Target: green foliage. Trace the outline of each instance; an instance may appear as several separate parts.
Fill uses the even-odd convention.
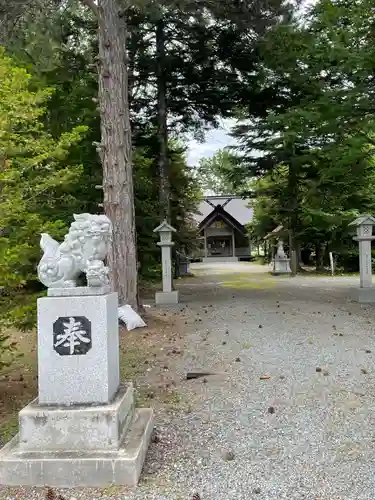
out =
[[[157,150],[156,142],[151,140],[148,147],[136,150],[134,161],[135,198],[138,255],[141,277],[148,279],[160,278],[160,248],[156,245],[157,237],[152,231],[160,222],[160,202],[158,190],[158,184],[156,176]],[[196,182],[192,177],[184,155],[185,150],[177,143],[171,142],[169,146],[169,178],[171,186],[171,224],[177,229],[175,241],[177,250],[183,250],[187,252],[196,245],[196,229],[192,219],[198,203],[200,192]]]
[[[42,119],[45,109],[42,105],[51,94],[50,89],[33,92],[29,89],[30,75],[23,69],[15,66],[10,59],[0,52],[0,197],[0,257],[1,261],[0,280],[7,293],[27,284],[35,275],[35,266],[39,255],[38,240],[41,232],[48,232],[56,236],[61,236],[66,228],[61,216],[69,206],[70,198],[69,190],[73,183],[77,183],[81,174],[81,165],[67,165],[64,161],[68,154],[71,146],[79,142],[86,131],[86,127],[77,127],[55,139],[45,130]]]
[[[6,170],[2,171],[3,188],[0,199],[2,211],[0,218],[3,229],[0,247],[3,257],[0,281],[15,292],[35,279],[35,268],[40,256],[39,241],[40,232],[47,232],[61,240],[71,221],[72,213],[82,211],[97,211],[97,203],[101,201],[101,193],[93,187],[101,182],[101,166],[92,142],[100,140],[98,115],[94,98],[96,91],[90,71],[86,70],[85,85],[80,82],[82,75],[66,78],[78,64],[85,70],[81,57],[64,50],[65,71],[57,70],[47,71],[44,76],[46,83],[53,85],[54,90],[31,92],[30,87],[40,80],[30,77],[24,69],[16,68],[24,77],[20,86],[30,103],[30,109],[22,108],[25,114],[22,149]],[[159,224],[159,201],[157,171],[157,146],[155,136],[143,137],[134,155],[134,171],[137,238],[141,274],[146,278],[160,277],[160,250],[152,230]],[[195,182],[191,177],[184,155],[184,149],[171,142],[170,153],[170,172],[172,204],[172,222],[178,232],[177,248],[189,248],[194,242],[195,235],[192,226],[191,215],[197,202],[198,190]],[[13,323],[23,327],[21,317],[27,325],[33,313],[32,309],[16,309],[11,316]],[[26,141],[30,123],[34,123],[34,135],[31,142]],[[73,133],[66,131],[67,122],[75,128]],[[79,112],[79,105],[85,105],[84,112]],[[46,126],[53,132],[53,137],[46,132]],[[7,100],[4,96],[1,105],[6,106]],[[39,118],[39,122],[33,122],[35,115]],[[28,145],[32,144],[33,150],[29,152]],[[80,135],[88,128],[88,134]],[[20,170],[28,166],[28,171]],[[13,88],[11,94],[16,95]]]
[[[284,1],[274,0],[265,4],[260,0],[248,2],[238,2],[231,0],[212,1],[166,0],[159,2],[152,0],[139,0],[132,3],[127,13],[129,34],[128,44],[131,96],[131,107],[135,117],[133,130],[137,136],[155,126],[157,114],[157,87],[156,29],[162,22],[165,54],[162,64],[167,77],[165,82],[168,113],[170,125],[169,131],[174,137],[189,130],[202,138],[202,132],[208,124],[217,125],[219,116],[231,117],[238,100],[252,102],[251,98],[254,87],[251,78],[255,63],[260,60],[256,45],[267,28],[277,23],[288,11]],[[244,70],[248,79],[244,80]]]
[[[20,1],[16,9],[10,8],[6,32],[2,33],[5,47],[12,60],[0,54],[0,260],[1,306],[4,311],[3,321],[21,328],[29,328],[35,317],[35,299],[40,289],[36,281],[35,268],[40,256],[39,233],[46,232],[61,240],[75,212],[96,212],[103,194],[94,187],[102,181],[101,165],[93,143],[100,142],[100,127],[97,97],[97,38],[96,21],[79,0],[68,0],[62,4],[52,0]],[[153,230],[160,221],[157,127],[157,100],[155,39],[157,23],[164,22],[166,90],[169,132],[168,173],[171,188],[171,221],[176,230],[176,248],[187,252],[196,245],[196,230],[192,219],[201,189],[186,163],[184,147],[178,142],[190,131],[201,137],[206,125],[217,124],[218,115],[228,116],[244,101],[260,106],[251,96],[254,89],[252,75],[259,58],[257,43],[269,27],[277,23],[284,9],[280,0],[270,1],[265,9],[262,2],[215,2],[207,1],[196,3],[189,0],[165,1],[161,3],[142,1],[135,3],[127,10],[129,69],[129,89],[133,139],[136,224],[141,277],[160,277],[160,253]],[[223,153],[224,171],[231,170],[229,153]]]
[[[0,54],[0,262],[0,310],[1,314],[0,328],[0,370],[10,364],[16,354],[16,346],[1,327],[15,326],[20,329],[29,329],[35,324],[36,312],[36,294],[21,292],[25,287],[29,288],[34,281],[36,265],[40,255],[39,244],[40,232],[47,232],[57,237],[62,237],[66,229],[64,217],[70,206],[72,197],[71,192],[72,186],[79,183],[83,168],[78,164],[66,162],[71,147],[79,143],[86,132],[87,127],[79,126],[54,138],[47,132],[44,122],[46,104],[53,94],[50,88],[31,89],[31,77],[26,70],[14,64],[1,49]]]
[[[10,335],[5,334],[0,328],[0,373],[7,367],[11,365],[16,353],[16,343],[12,341]]]
[[[371,1],[352,2],[321,0],[312,10],[309,24],[300,25],[291,23],[275,27],[262,42],[263,65],[259,66],[258,79],[260,94],[274,96],[268,102],[267,112],[262,118],[243,110],[241,118],[247,118],[233,132],[241,142],[242,166],[247,167],[247,177],[257,178],[252,195],[256,196],[255,219],[250,229],[255,238],[261,238],[281,223],[291,237],[292,246],[296,250],[315,250],[317,267],[323,265],[323,254],[332,251],[345,255],[354,252],[348,224],[360,212],[375,211],[374,180],[374,116],[373,100],[374,86],[372,69],[375,56],[373,41],[374,14]]]
[[[202,158],[194,169],[193,171],[196,179],[203,192],[218,195],[236,194],[236,186],[239,182],[237,178],[239,167],[236,156],[227,150],[223,149],[224,150],[218,150],[211,158]]]

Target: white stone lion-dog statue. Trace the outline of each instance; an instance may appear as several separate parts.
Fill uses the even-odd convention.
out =
[[[106,215],[74,214],[74,221],[71,225],[69,231],[65,236],[64,242],[60,244],[46,233],[42,233],[40,245],[44,253],[37,269],[39,279],[47,288],[71,288],[77,286],[76,281],[80,273],[85,273],[88,287],[106,286],[109,282],[109,269],[105,266],[103,261],[107,256],[112,238],[112,224]]]

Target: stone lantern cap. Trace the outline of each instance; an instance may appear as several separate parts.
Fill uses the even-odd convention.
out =
[[[375,226],[375,218],[368,214],[363,214],[348,225],[352,226],[356,226],[357,230],[357,236],[353,238],[356,241],[371,241],[375,239],[375,237],[372,235],[373,231],[373,226]]]
[[[157,228],[155,228],[153,232],[156,233],[160,234],[160,242],[156,243],[160,246],[173,246],[174,244],[172,241],[172,233],[177,231],[176,230],[176,229],[171,226],[165,219]]]
[[[375,219],[372,215],[368,214],[363,214],[350,223],[349,226],[353,226],[368,225],[375,226]]]
[[[176,232],[176,229],[171,226],[165,219],[160,225],[153,230],[153,232],[157,233],[166,232]],[[375,223],[375,218],[374,220],[374,225]]]

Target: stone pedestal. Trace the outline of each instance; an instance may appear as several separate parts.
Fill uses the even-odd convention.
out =
[[[275,258],[273,262],[273,266],[272,273],[274,275],[287,274],[291,274],[290,262],[290,258],[278,259]]]
[[[156,292],[155,295],[155,301],[157,305],[179,304],[179,292],[177,291],[171,291],[169,292]]]
[[[172,268],[172,257],[171,252],[173,243],[162,243],[164,244],[158,243],[159,246],[161,246],[162,260],[162,282],[163,292],[169,293],[172,292],[173,287]]]
[[[38,299],[38,369],[39,403],[64,405],[77,404],[98,404],[109,403],[117,392],[119,384],[119,360],[118,301],[116,292],[107,295],[46,297]]]
[[[352,290],[351,295],[353,300],[360,303],[375,303],[375,288],[356,288]]]
[[[359,256],[360,278],[360,288],[372,288],[372,267],[371,244],[371,240],[356,240],[359,241]]]
[[[38,337],[39,397],[19,412],[19,433],[0,452],[0,484],[14,486],[21,485],[63,487],[103,487],[113,484],[135,486],[138,481],[153,428],[153,413],[151,409],[135,409],[132,384],[120,387],[119,379],[118,294],[86,295],[87,291],[77,290],[79,296],[69,295],[65,288],[60,293],[54,289],[53,296],[38,299]],[[74,295],[74,288],[69,292]]]

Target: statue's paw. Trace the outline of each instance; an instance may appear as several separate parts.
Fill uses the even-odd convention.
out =
[[[76,286],[76,285],[75,281],[71,280],[66,280],[68,281],[64,281],[64,287],[68,288],[72,288]]]
[[[51,269],[50,267],[48,270],[47,268],[46,275],[52,278],[53,277],[58,277],[58,272],[57,268]]]

